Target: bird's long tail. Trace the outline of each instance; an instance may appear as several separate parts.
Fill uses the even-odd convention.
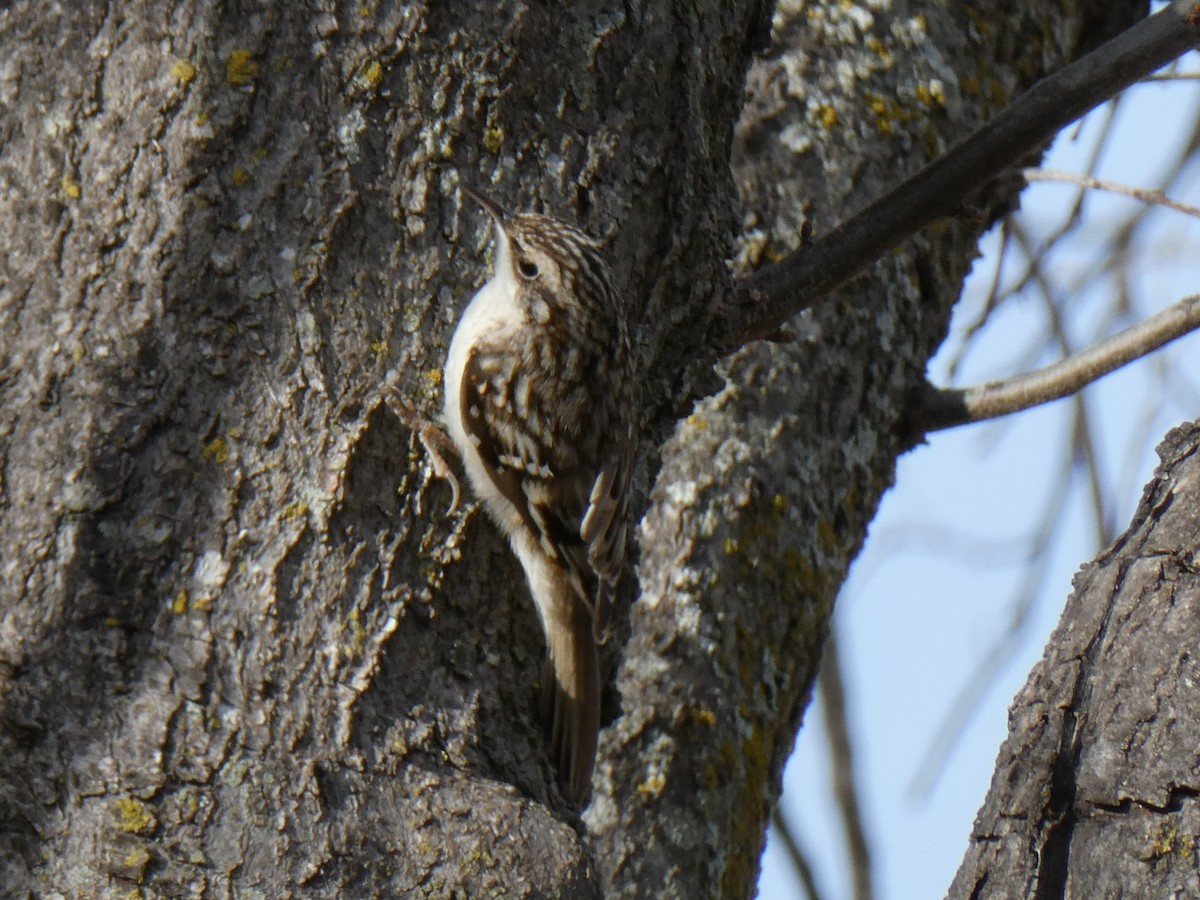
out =
[[[542,610],[547,640],[548,656],[543,682],[545,717],[550,733],[550,750],[570,799],[581,807],[588,801],[600,727],[600,683],[597,646],[593,632],[592,613],[566,580],[558,580],[546,609]]]

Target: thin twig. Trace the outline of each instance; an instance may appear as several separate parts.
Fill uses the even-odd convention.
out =
[[[1028,539],[1029,563],[1014,602],[1009,602],[1009,620],[1004,632],[978,657],[971,674],[959,687],[955,697],[932,737],[908,789],[909,796],[920,802],[927,800],[964,734],[972,716],[981,710],[984,696],[994,686],[999,675],[1012,661],[1023,642],[1039,592],[1047,576],[1049,559],[1056,536],[1060,536],[1073,481],[1072,467],[1065,454],[1056,451],[1047,453],[1047,458],[1063,460],[1063,476],[1052,480],[1052,491],[1039,518],[1041,525]]]
[[[1179,366],[1168,365],[1164,356],[1157,356],[1142,370],[1148,379],[1153,379],[1153,387],[1144,392],[1142,396],[1158,398],[1158,403],[1146,403],[1141,405],[1136,423],[1131,426],[1120,476],[1115,479],[1116,487],[1111,490],[1111,496],[1116,498],[1113,505],[1118,508],[1134,508],[1135,491],[1144,481],[1144,461],[1146,450],[1153,446],[1155,437],[1162,434],[1164,429],[1159,421],[1166,403],[1167,385],[1174,382],[1174,375]],[[1194,409],[1199,408],[1195,404],[1184,408]]]
[[[1178,337],[1200,328],[1200,293],[1185,298],[1150,318],[1057,363],[1031,373],[961,389],[938,389],[928,385],[920,397],[913,418],[913,432],[920,434],[1003,416],[1067,396],[1133,360],[1146,355]]]
[[[1097,547],[1107,546],[1107,529],[1103,490],[1087,399],[1081,392],[1072,392],[1071,401],[1073,409],[1071,436],[1071,457],[1074,463],[1081,466],[1086,474],[1094,513],[1093,520],[1097,530]],[[1067,335],[1060,308],[1062,294],[1054,289],[1044,268],[1039,266],[1034,273],[1034,283],[1043,302],[1050,325],[1049,331],[1058,348],[1060,359],[1071,359],[1075,352]],[[1032,242],[1024,228],[1015,228],[1014,235],[1028,253],[1032,251]]]
[[[826,640],[819,677],[819,685],[825,730],[829,745],[833,773],[834,793],[840,810],[849,862],[853,880],[855,900],[872,900],[874,895],[871,876],[871,855],[863,824],[853,764],[853,748],[848,728],[846,712],[846,699],[835,632],[831,632]]]
[[[772,815],[772,825],[776,834],[781,840],[785,850],[803,888],[805,897],[809,900],[820,900],[820,895],[818,891],[812,869],[803,851],[800,847],[792,831],[790,824],[782,813],[781,809],[777,806]]]
[[[1078,227],[1082,219],[1084,205],[1090,195],[1088,191],[1080,189],[1075,192],[1075,197],[1070,209],[1057,228],[1040,241],[1036,249],[1026,240],[1026,270],[1023,276],[1016,280],[1002,300],[1022,293],[1031,281],[1037,281],[1044,269],[1044,262],[1051,252],[1061,244],[1068,234]],[[1100,133],[1094,142],[1084,172],[1089,176],[1095,174],[1102,155],[1110,143],[1109,139],[1115,124],[1117,112],[1123,100],[1123,96],[1116,96],[1106,105],[1099,128]],[[1021,219],[1011,215],[1014,229],[1020,228]]]
[[[1011,241],[1010,224],[1012,216],[1006,216],[1000,225],[999,234],[1000,246],[997,252],[991,280],[986,299],[979,313],[966,328],[962,336],[958,350],[947,366],[948,380],[954,381],[961,366],[976,336],[990,319],[1002,299],[1001,285]]]
[[[1200,218],[1200,207],[1190,205],[1173,200],[1160,189],[1145,189],[1135,188],[1121,183],[1057,169],[1039,168],[1026,168],[1021,172],[1027,182],[1061,182],[1076,185],[1085,189],[1101,190],[1134,198],[1150,204],[1163,206],[1176,211]]]
[[[819,239],[739,282],[730,303],[718,311],[709,327],[708,346],[719,354],[776,333],[792,316],[807,308],[933,220],[953,214],[971,194],[1096,105],[1200,43],[1200,2],[1177,0],[1080,59],[1040,81],[987,125],[885,196]]]

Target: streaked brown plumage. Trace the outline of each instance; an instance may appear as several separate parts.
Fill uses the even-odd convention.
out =
[[[552,218],[531,214],[509,215],[486,197],[464,189],[495,218],[498,247],[493,276],[470,302],[454,334],[445,369],[445,407],[450,436],[461,453],[468,479],[522,563],[547,639],[546,703],[552,753],[571,798],[582,805],[589,797],[600,719],[600,684],[597,643],[606,638],[613,611],[613,594],[624,560],[629,482],[634,442],[635,407],[629,317],[596,242],[576,228]]]

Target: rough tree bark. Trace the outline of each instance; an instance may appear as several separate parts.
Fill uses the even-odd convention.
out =
[[[742,896],[752,892],[766,823],[810,688],[833,598],[893,472],[906,399],[940,340],[983,222],[950,222],[885,261],[796,328],[791,346],[751,345],[723,362],[715,379],[701,344],[707,312],[725,296],[729,255],[750,267],[791,247],[804,214],[825,229],[969,130],[1026,85],[1134,15],[1137,4],[1039,2],[1019,5],[784,3],[777,48],[755,66],[734,151],[747,62],[766,39],[767,2],[622,2],[293,3],[143,0],[119,5],[6,3],[0,19],[0,547],[0,881],[7,891],[90,896],[137,888],[152,896],[429,894]],[[453,320],[483,275],[487,228],[456,194],[460,176],[492,190],[510,206],[551,209],[606,237],[621,280],[645,302],[638,346],[645,363],[639,554],[627,642],[613,653],[612,726],[604,734],[594,802],[581,824],[559,798],[531,700],[542,643],[516,564],[477,511],[446,517],[447,487],[431,480],[409,432],[380,398],[384,380],[431,413]],[[1012,197],[981,198],[984,220]],[[736,248],[737,190],[748,213]]]
[[[1080,573],[1059,625],[1010,713],[1010,735],[1001,749],[991,789],[972,831],[970,848],[950,891],[951,898],[1165,897],[1194,896],[1200,887],[1200,722],[1194,713],[1200,702],[1200,422],[1172,430],[1158,449],[1162,462],[1125,534]]]

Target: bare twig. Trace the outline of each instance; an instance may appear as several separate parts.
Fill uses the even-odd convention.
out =
[[[965,358],[972,341],[988,321],[1005,295],[1001,295],[1001,283],[1012,237],[1010,231],[1011,216],[1006,216],[1000,225],[999,234],[1000,244],[986,300],[978,314],[965,330],[959,348],[947,366],[948,377],[950,381],[956,380],[957,373]]]
[[[1159,398],[1159,403],[1143,403],[1138,411],[1137,419],[1130,429],[1120,473],[1114,480],[1116,487],[1109,493],[1116,498],[1113,504],[1117,509],[1134,508],[1138,490],[1144,480],[1144,460],[1146,450],[1154,446],[1155,438],[1164,431],[1160,420],[1166,403],[1165,398],[1176,382],[1175,374],[1182,367],[1169,365],[1161,355],[1149,361],[1142,370],[1154,386],[1144,392],[1144,396]],[[1194,409],[1200,408],[1200,402],[1193,402],[1183,408]]]
[[[1087,400],[1081,392],[1072,392],[1071,401],[1073,408],[1071,439],[1071,459],[1082,467],[1086,475],[1094,512],[1093,520],[1097,530],[1097,547],[1106,546],[1106,517],[1103,491],[1095,443],[1092,439],[1093,431]],[[1060,294],[1051,284],[1045,269],[1040,265],[1033,271],[1033,280],[1043,301],[1050,327],[1049,331],[1062,359],[1071,359],[1076,352],[1067,335],[1060,308],[1061,303]],[[1019,227],[1014,229],[1015,236],[1027,253],[1033,252],[1032,243],[1025,229]]]
[[[1014,658],[1032,621],[1031,614],[1040,590],[1047,576],[1052,543],[1061,533],[1072,483],[1072,466],[1065,453],[1047,453],[1048,458],[1064,460],[1062,477],[1052,480],[1053,490],[1045,505],[1038,530],[1028,538],[1029,562],[1020,588],[1015,595],[1015,601],[1009,604],[1009,621],[1006,629],[978,658],[971,674],[960,687],[954,700],[938,727],[909,786],[909,795],[920,802],[927,799],[944,769],[947,761],[960,741],[972,716],[981,709],[984,695],[996,682],[997,677]]]
[[[1084,205],[1090,193],[1082,188],[1077,190],[1072,206],[1057,228],[1039,241],[1037,248],[1033,248],[1028,241],[1022,242],[1025,246],[1027,263],[1024,275],[1016,280],[999,302],[1021,293],[1031,281],[1037,281],[1041,276],[1044,261],[1054,249],[1062,243],[1066,236],[1078,227],[1082,219]],[[1089,175],[1095,174],[1102,155],[1110,142],[1108,138],[1114,127],[1117,113],[1122,101],[1122,96],[1117,96],[1106,105],[1100,128],[1100,134],[1095,141],[1084,170]],[[1020,219],[1010,215],[1014,232],[1019,228]]]
[[[928,385],[919,398],[912,422],[913,431],[920,434],[1006,415],[1067,396],[1134,359],[1144,356],[1178,337],[1200,328],[1200,293],[1185,298],[1148,319],[1071,357],[1037,371],[1001,381],[994,381],[963,389],[938,389]]]
[[[846,700],[835,633],[831,632],[826,640],[819,677],[819,683],[825,729],[830,748],[835,794],[841,815],[850,867],[853,878],[855,900],[872,900],[874,895],[871,876],[871,856],[863,824],[853,765],[853,748],[846,718]]]
[[[1056,169],[1040,168],[1026,168],[1021,172],[1027,182],[1060,182],[1073,184],[1085,189],[1101,190],[1126,196],[1151,204],[1163,206],[1176,211],[1200,218],[1200,207],[1194,206],[1176,201],[1167,196],[1161,189],[1139,189],[1118,182]]]
[[[710,325],[708,345],[719,354],[778,332],[786,321],[865,268],[870,263],[932,221],[957,211],[964,199],[1086,111],[1200,43],[1200,2],[1177,0],[1081,59],[1043,79],[976,133],[886,195],[820,239],[739,282],[730,303],[718,311]]]
[[[820,900],[820,896],[811,867],[804,853],[793,834],[789,823],[777,805],[772,816],[772,825],[776,835],[781,839],[790,861],[804,890],[804,896],[811,900]]]

